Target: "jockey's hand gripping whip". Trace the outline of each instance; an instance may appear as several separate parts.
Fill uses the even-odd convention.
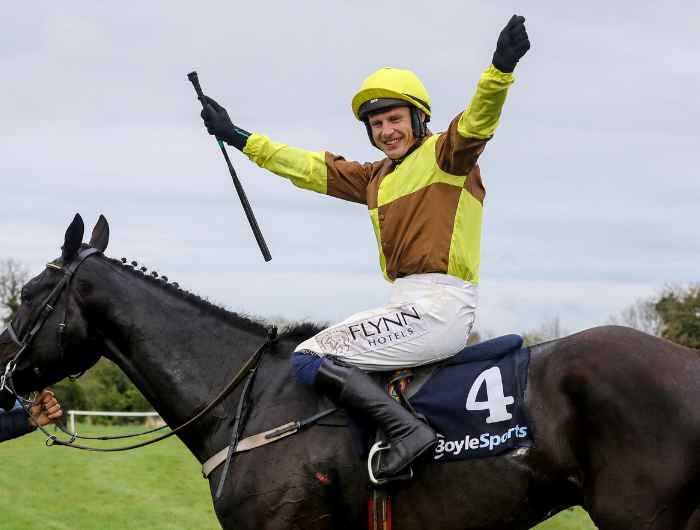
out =
[[[226,162],[234,184],[247,218],[252,229],[256,240],[266,262],[272,260],[271,255],[243,188],[232,165],[223,141],[217,138],[217,141]],[[206,103],[204,95],[200,85],[196,71],[193,71],[186,76],[193,85],[203,109]]]

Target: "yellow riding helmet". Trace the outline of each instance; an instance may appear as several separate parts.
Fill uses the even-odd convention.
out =
[[[431,114],[430,103],[430,97],[425,87],[416,74],[411,71],[389,67],[383,67],[366,78],[352,100],[352,109],[356,118],[361,121],[360,109],[364,103],[379,99],[385,99],[402,100],[422,111],[427,115],[428,122]]]

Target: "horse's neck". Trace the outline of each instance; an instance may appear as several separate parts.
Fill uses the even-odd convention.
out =
[[[120,270],[117,265],[116,272],[100,283],[109,291],[99,298],[103,306],[99,312],[104,320],[98,323],[101,331],[113,346],[108,355],[128,376],[170,426],[174,427],[184,422],[211,401],[264,341],[264,329],[232,314],[227,318],[203,303],[192,300],[172,289],[166,289],[129,271]],[[194,454],[200,458],[210,450],[205,446],[228,408],[220,405],[181,437]]]

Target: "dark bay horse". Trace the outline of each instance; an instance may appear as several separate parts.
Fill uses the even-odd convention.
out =
[[[445,464],[424,460],[414,467],[415,478],[396,486],[393,496],[395,529],[527,529],[566,507],[581,504],[601,530],[700,529],[700,353],[624,327],[600,327],[532,348],[526,397],[528,413],[535,430],[534,446],[496,457]],[[171,426],[180,425],[208,403],[266,340],[267,327],[217,307],[103,255],[108,239],[108,225],[101,216],[88,245],[82,244],[83,222],[77,215],[66,233],[62,254],[23,288],[21,305],[9,330],[0,335],[0,368],[15,364],[11,380],[18,394],[40,389],[91,367],[102,353],[119,365]],[[352,451],[350,431],[337,420],[323,422],[282,440],[235,456],[221,498],[213,503],[223,528],[250,529],[366,529],[368,484],[366,467]],[[251,394],[250,417],[243,436],[261,432],[327,408],[311,390],[296,383],[288,361],[293,348],[314,330],[302,328],[284,333],[264,352]],[[238,389],[202,419],[178,434],[200,463],[228,445],[240,393]],[[217,487],[221,466],[209,477],[212,489]],[[19,357],[17,341],[26,345]]]

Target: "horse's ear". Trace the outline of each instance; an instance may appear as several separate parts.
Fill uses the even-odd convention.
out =
[[[76,214],[73,220],[66,231],[64,243],[62,247],[62,259],[65,261],[72,259],[77,253],[82,243],[82,239],[84,231],[84,224],[80,215]]]
[[[102,252],[106,249],[109,239],[109,226],[105,217],[101,214],[96,224],[93,229],[91,238],[89,244],[89,246],[94,248]]]

